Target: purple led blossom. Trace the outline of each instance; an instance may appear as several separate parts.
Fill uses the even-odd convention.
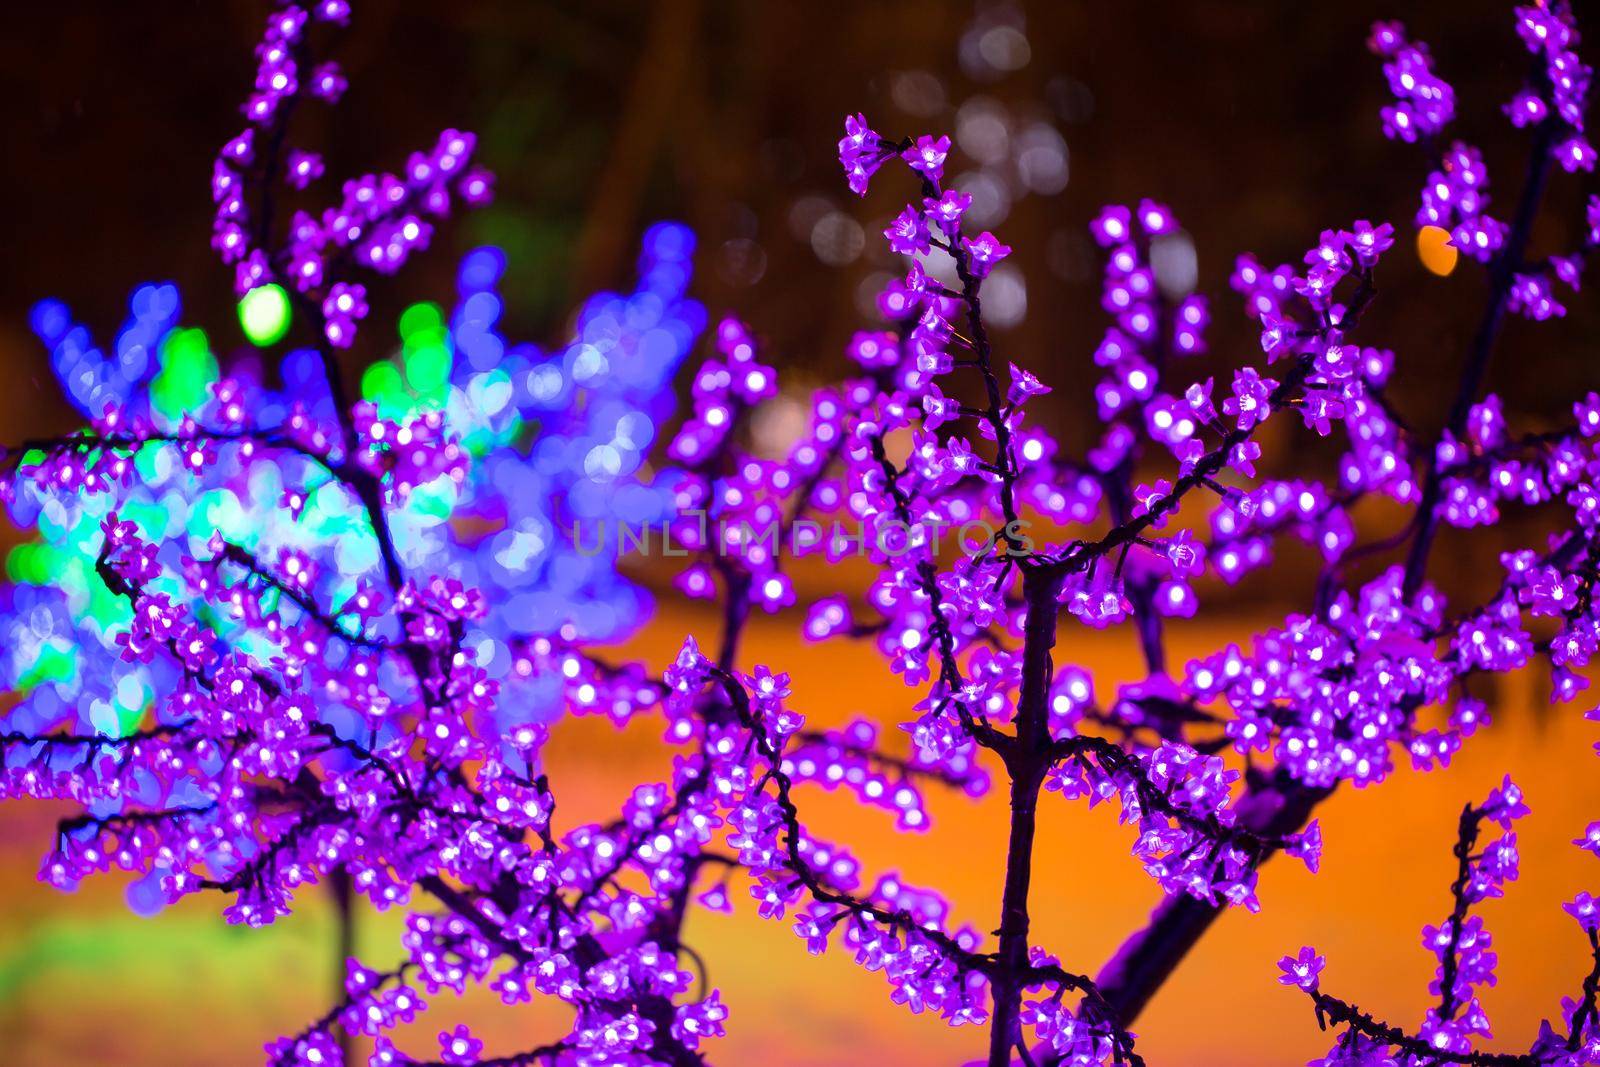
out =
[[[1596,1016],[1595,987],[1600,971],[1600,912],[1588,893],[1581,893],[1564,908],[1577,918],[1587,937],[1595,965],[1579,998],[1563,1001],[1561,1027],[1545,1021],[1532,1048],[1524,1055],[1477,1052],[1477,1040],[1492,1037],[1489,1020],[1478,998],[1476,988],[1495,985],[1497,958],[1489,931],[1471,908],[1480,901],[1503,895],[1505,884],[1518,878],[1518,855],[1512,823],[1529,814],[1520,789],[1508,778],[1479,806],[1468,805],[1460,816],[1456,846],[1457,874],[1450,888],[1455,907],[1442,924],[1423,926],[1422,943],[1439,961],[1428,991],[1438,999],[1413,1035],[1321,990],[1318,978],[1325,961],[1310,947],[1282,960],[1280,982],[1302,988],[1314,1002],[1320,1022],[1347,1028],[1336,1046],[1320,1064],[1366,1064],[1404,1062],[1523,1065],[1591,1063],[1600,1052],[1600,1020]],[[1496,824],[1503,832],[1497,840],[1482,844],[1481,835],[1486,823]]]
[[[280,278],[311,299],[325,305],[356,284],[344,280],[354,268],[393,274],[413,252],[426,247],[433,231],[429,217],[444,217],[456,199],[472,207],[486,203],[491,194],[489,178],[471,164],[475,136],[446,129],[431,150],[412,154],[401,174],[371,174],[343,183],[340,201],[316,214],[296,210],[285,225],[272,212],[272,188],[279,180],[296,189],[305,189],[323,175],[319,157],[294,147],[279,159],[290,112],[303,94],[330,104],[341,98],[346,82],[335,63],[311,64],[317,23],[346,24],[350,12],[344,3],[293,3],[270,15],[258,55],[255,91],[244,104],[247,129],[224,146],[213,169],[212,190],[216,206],[212,243],[226,262],[236,263],[236,290],[241,294]],[[330,315],[328,341],[336,347],[348,347],[366,307],[360,302],[350,314]],[[287,234],[280,245],[278,227]]]
[[[1507,301],[1508,310],[1539,321],[1565,313],[1552,291],[1551,274],[1576,291],[1584,255],[1598,244],[1592,231],[1575,259],[1555,258],[1525,266],[1526,222],[1517,229],[1487,214],[1489,175],[1478,149],[1457,140],[1439,153],[1439,164],[1424,183],[1417,223],[1448,229],[1453,246],[1488,267],[1499,291],[1494,302]],[[1596,154],[1583,129],[1592,72],[1575,53],[1580,38],[1569,3],[1559,0],[1514,8],[1516,31],[1534,60],[1535,73],[1503,108],[1512,125],[1530,130],[1535,144],[1525,195],[1536,205],[1551,163],[1570,173],[1593,171]],[[1375,25],[1369,47],[1386,61],[1383,68],[1396,102],[1382,113],[1385,135],[1407,141],[1438,138],[1453,118],[1453,90],[1434,74],[1427,46],[1409,41],[1398,22]]]

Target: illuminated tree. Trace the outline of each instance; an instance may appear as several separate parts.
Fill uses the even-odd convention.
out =
[[[298,887],[337,877],[378,907],[406,909],[401,957],[380,970],[350,959],[344,997],[304,1030],[268,1045],[274,1065],[341,1062],[341,1034],[373,1037],[372,1065],[418,1063],[385,1036],[442,990],[486,984],[508,1004],[550,995],[574,1008],[570,1031],[492,1059],[463,1025],[439,1031],[439,1063],[702,1064],[728,1018],[718,990],[696,989],[681,931],[690,907],[729,908],[741,888],[817,952],[846,950],[911,1010],[988,1028],[990,1064],[1142,1063],[1130,1026],[1223,907],[1257,908],[1256,870],[1279,850],[1317,869],[1324,841],[1312,813],[1335,790],[1446,762],[1489,718],[1470,680],[1548,660],[1558,701],[1577,699],[1599,640],[1600,395],[1577,401],[1570,426],[1515,432],[1483,382],[1505,314],[1550,318],[1600,238],[1600,197],[1587,202],[1581,247],[1537,260],[1529,243],[1551,168],[1593,169],[1582,121],[1588,79],[1565,3],[1515,9],[1534,74],[1506,111],[1531,133],[1528,175],[1509,223],[1489,215],[1488,173],[1474,148],[1441,140],[1455,104],[1424,48],[1382,23],[1371,38],[1395,95],[1384,131],[1436,153],[1418,217],[1486,267],[1489,293],[1440,436],[1421,434],[1385,395],[1396,356],[1359,337],[1395,228],[1363,221],[1321,233],[1300,267],[1239,258],[1231,283],[1259,328],[1266,363],[1195,382],[1180,365],[1205,349],[1208,302],[1161,294],[1150,246],[1178,224],[1159,202],[1104,209],[1092,229],[1107,258],[1095,445],[1078,458],[1024,413],[1046,385],[996,353],[984,321],[983,282],[1012,249],[962,221],[971,198],[944,182],[948,137],[885,138],[854,115],[838,148],[849,186],[859,194],[890,164],[914,194],[884,232],[908,268],[880,296],[881,325],[851,339],[852,376],[814,394],[809,427],[779,460],[746,452],[740,426],[779,386],[748,327],[718,322],[659,470],[644,463],[703,315],[685,296],[691,238],[680,226],[650,231],[635,294],[594,298],[564,353],[505,344],[493,250],[467,256],[454,310],[416,304],[401,318],[401,357],[366,372],[361,400],[344,396],[335,361],[367,317],[366,277],[397,270],[453,206],[489,196],[469,135],[450,130],[396,174],[357,178],[320,214],[277,205],[321,176],[318,158],[286,144],[291,109],[305,97],[337,98],[344,81],[315,43],[349,16],[343,0],[286,4],[269,22],[246,132],[225,146],[214,175],[217,250],[235,268],[246,336],[269,347],[309,324],[317,341],[265,371],[217,366],[203,335],[181,328],[171,287],[141,288],[113,356],[96,350],[59,304],[40,305],[34,323],[90,429],[11,452],[10,510],[42,535],[15,563],[8,683],[25,694],[6,721],[3,794],[73,800],[85,810],[63,822],[41,877],[62,888],[112,866],[140,872],[139,906],[220,891],[230,921],[262,925],[288,913]],[[1473,990],[1494,976],[1489,936],[1470,908],[1514,878],[1523,793],[1509,781],[1460,816],[1450,915],[1424,938],[1438,958],[1437,1005],[1413,1034],[1322,990],[1323,957],[1307,947],[1280,965],[1342,1036],[1321,1064],[1575,1064],[1600,1062],[1600,906],[1585,893],[1571,903],[1595,967],[1526,1053],[1480,1052],[1489,1027]],[[1095,978],[1079,972],[1029,936],[1038,803],[1045,794],[1116,806],[1165,902]],[[928,831],[927,788],[983,793],[1002,781],[1011,813],[1002,908],[993,938],[955,917],[938,891],[867,873],[847,846],[815,835],[801,811],[806,786],[846,790],[908,832]],[[750,613],[794,607],[791,558],[869,558],[874,580],[805,606],[808,640],[868,639],[916,694],[900,717],[816,731],[789,702],[789,676],[738,657]],[[612,822],[563,826],[540,750],[563,713],[658,718],[676,755],[669,781],[638,783]],[[1205,586],[1266,567],[1284,538],[1307,540],[1324,560],[1311,603],[1276,626],[1181,665],[1168,661],[1163,620],[1197,613]],[[722,606],[718,632],[689,637],[671,665],[615,664],[594,648],[638,623],[644,596],[615,572],[619,551],[652,541],[685,560],[677,588]],[[1503,557],[1504,581],[1486,603],[1451,604],[1429,576],[1440,527],[1488,527],[1511,506],[1536,511],[1549,538]],[[1113,687],[1055,656],[1065,626],[1130,627],[1145,658],[1145,673]],[[1262,475],[1261,424],[1291,417],[1344,447],[1334,477]],[[1411,518],[1368,539],[1356,512],[1383,497]],[[1600,821],[1575,843],[1600,853]],[[903,727],[908,749],[885,742],[883,726]]]

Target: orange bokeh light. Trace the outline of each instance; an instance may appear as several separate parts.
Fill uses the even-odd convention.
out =
[[[1447,276],[1452,273],[1458,262],[1459,252],[1450,242],[1450,233],[1441,227],[1429,225],[1423,227],[1418,231],[1416,244],[1419,259],[1427,270],[1436,275]]]

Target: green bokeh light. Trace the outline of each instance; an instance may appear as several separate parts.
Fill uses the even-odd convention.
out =
[[[41,645],[35,662],[19,680],[19,688],[25,692],[43,681],[70,682],[76,677],[77,661],[71,651],[52,643]]]
[[[453,359],[448,347],[441,343],[427,343],[415,347],[407,346],[405,353],[405,374],[408,383],[417,394],[426,396],[442,389],[449,380]]]
[[[251,290],[238,303],[238,313],[243,333],[253,344],[263,347],[275,344],[288,332],[292,317],[290,302],[284,289],[275,282]]]
[[[413,405],[398,368],[391,362],[381,361],[371,365],[363,374],[361,385],[363,398],[377,404],[380,416],[387,418],[395,418],[409,413]]]
[[[399,320],[398,327],[402,340],[411,343],[425,340],[420,334],[433,334],[442,339],[443,335],[443,316],[439,305],[429,302],[410,305],[402,314]]]
[[[152,404],[160,414],[175,420],[187,412],[197,410],[207,399],[209,386],[218,379],[218,365],[211,353],[204,331],[188,328],[173,330],[161,344],[162,371],[151,383]]]
[[[444,403],[453,363],[452,343],[440,307],[432,303],[418,303],[410,306],[401,315],[398,326],[402,342],[400,359],[406,385],[418,400],[425,400],[437,405]]]

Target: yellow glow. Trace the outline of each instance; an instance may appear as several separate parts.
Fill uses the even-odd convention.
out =
[[[1417,251],[1419,259],[1427,270],[1439,276],[1448,276],[1455,269],[1459,254],[1457,249],[1449,243],[1449,233],[1442,228],[1430,225],[1420,228],[1417,237]]]

